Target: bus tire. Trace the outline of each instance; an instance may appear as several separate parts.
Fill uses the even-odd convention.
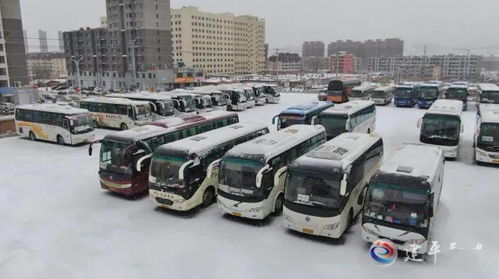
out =
[[[60,145],[65,145],[65,143],[64,139],[61,135],[57,135],[57,143]]]
[[[274,215],[277,216],[281,215],[281,214],[283,210],[283,204],[284,200],[283,195],[282,193],[278,195],[274,204]]]
[[[120,128],[122,131],[127,130],[128,130],[128,128],[127,124],[123,123],[121,123]]]
[[[203,194],[202,205],[203,207],[207,207],[213,204],[215,196],[215,192],[213,187],[208,187]]]
[[[353,224],[353,209],[350,209],[347,222],[347,231]]]
[[[369,128],[367,132],[369,133],[367,134],[371,134],[371,129]]]
[[[99,128],[100,126],[98,122],[99,121],[94,120],[93,123],[94,128]]]
[[[29,139],[33,141],[36,141],[37,139],[35,133],[32,131],[30,131],[29,134]]]

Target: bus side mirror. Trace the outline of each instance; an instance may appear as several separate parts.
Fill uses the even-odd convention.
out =
[[[342,196],[346,196],[347,188],[347,174],[344,174],[343,178],[340,184],[340,195]]]
[[[318,123],[317,119],[319,118],[317,116],[313,116],[311,120],[311,125],[315,125]]]
[[[349,118],[346,122],[345,127],[347,131],[350,131],[351,129],[351,121]]]
[[[286,167],[282,167],[284,168],[279,169],[276,173],[274,177],[274,185],[276,188],[279,184],[280,178],[281,176],[286,174],[288,170],[288,168]]]
[[[136,168],[137,172],[141,172],[142,170],[142,163],[146,160],[152,157],[152,154],[147,154],[149,155],[146,155],[142,157],[138,160],[136,164]]]
[[[153,152],[149,145],[143,141],[138,141],[137,144],[138,147],[144,150],[149,154],[152,154]]]
[[[268,164],[264,167],[257,173],[256,178],[256,186],[257,188],[261,188],[262,180],[264,174],[271,171],[273,169]]]
[[[221,160],[222,159],[220,159],[211,163],[208,167],[206,172],[207,176],[208,177],[213,178],[215,173],[214,172],[213,170],[216,168],[219,168]]]
[[[419,119],[417,124],[417,128],[421,128],[422,123],[422,119]]]
[[[272,125],[275,125],[276,123],[276,119],[280,116],[278,115],[277,115],[273,117],[272,121]]]
[[[89,148],[88,152],[89,156],[92,156],[93,152],[93,145],[96,144],[100,144],[101,142],[101,140],[99,140],[92,142],[89,146]]]
[[[191,160],[187,162],[183,165],[181,167],[179,170],[179,180],[184,180],[184,176],[185,170],[188,166],[192,165],[194,162],[195,161]]]

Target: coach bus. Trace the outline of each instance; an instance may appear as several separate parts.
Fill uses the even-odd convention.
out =
[[[447,158],[457,158],[459,154],[459,149],[460,135],[463,131],[463,124],[461,119],[463,106],[461,101],[440,99],[436,101],[425,114],[423,118],[419,120],[418,125],[420,129],[420,142],[441,148]]]
[[[334,106],[334,104],[330,102],[312,102],[312,103],[295,106],[289,108],[283,111],[278,115],[273,118],[272,125],[277,124],[277,129],[279,130],[288,127],[292,125],[301,124],[311,125],[314,120],[319,116],[321,112],[329,108]]]
[[[414,85],[399,85],[395,87],[394,92],[394,105],[397,107],[413,107],[417,102],[417,93],[415,88]]]
[[[349,101],[349,97],[353,88],[361,85],[361,80],[351,80],[347,81],[337,80],[333,80],[329,82],[328,87],[326,93],[326,100],[331,102],[338,103],[343,103]]]
[[[475,161],[478,163],[484,163],[499,164],[499,105],[494,108],[487,108],[486,110],[483,104],[481,111],[481,113],[478,117],[478,121],[474,138],[474,145]]]
[[[386,105],[392,102],[394,96],[393,93],[393,86],[386,86],[384,87],[376,88],[371,95],[371,96],[370,100],[374,102],[377,105]]]
[[[263,220],[271,213],[278,214],[282,212],[284,196],[284,183],[288,164],[297,158],[325,142],[325,132],[323,126],[295,125],[285,129],[263,136],[235,147],[226,153],[220,163],[218,193],[218,206],[226,213],[240,217],[259,220]]]
[[[363,86],[354,87],[351,92],[349,99],[350,101],[361,100],[367,101],[371,99],[370,98],[373,92],[376,87],[372,85],[361,85]]]
[[[154,93],[144,93],[131,93],[121,94],[115,93],[106,95],[106,97],[113,98],[120,98],[133,100],[138,101],[145,101],[149,102],[151,107],[151,111],[155,114],[165,117],[174,116],[176,113],[172,98],[168,96],[163,95]]]
[[[376,123],[376,105],[371,101],[353,101],[337,105],[320,113],[319,117],[312,123],[322,125],[326,129],[327,139],[329,140],[345,132],[366,133],[370,133],[375,131]]]
[[[467,107],[468,101],[467,101],[469,94],[469,87],[466,85],[454,84],[450,86],[449,87],[445,94],[445,99],[462,101],[463,103],[463,110],[467,111]]]
[[[211,98],[211,104],[214,109],[221,110],[226,110],[227,108],[227,101],[229,98],[229,96],[221,91],[217,89],[210,87],[199,87],[201,88],[196,88],[192,89],[192,93],[197,95],[208,96]]]
[[[443,152],[439,149],[431,146],[415,145],[410,144],[397,148],[389,158],[381,167],[371,180],[363,209],[361,234],[363,240],[370,242],[385,238],[391,240],[398,246],[398,250],[422,254],[426,253],[431,243],[429,239],[443,186],[445,161]]]
[[[483,104],[499,104],[499,86],[498,86],[494,84],[480,84],[479,87],[479,96],[477,105],[478,107],[479,112],[480,110],[480,105]]]
[[[266,134],[270,131],[265,124],[240,123],[235,124],[164,145],[157,148],[153,154],[149,177],[149,191],[150,197],[158,206],[178,211],[187,211],[201,205],[206,207],[212,204],[216,196],[216,191],[218,184],[218,164],[223,155],[232,147]]]
[[[430,84],[423,84],[419,85],[416,87],[417,93],[417,106],[422,109],[427,109],[439,98],[441,91],[441,86],[438,84],[428,83]]]
[[[34,105],[26,105],[18,106],[15,111],[15,118],[16,130],[20,136],[28,137],[32,140],[43,140],[56,142],[62,145],[75,145],[87,142],[93,140],[95,135],[92,117],[87,110],[54,104],[36,104]]]
[[[182,116],[190,115],[194,115],[198,113],[196,108],[195,95],[187,90],[181,89],[177,89],[167,92],[161,92],[157,94],[171,97],[176,110],[180,111]]]
[[[247,92],[251,92],[252,96],[254,96],[255,100],[255,105],[258,106],[262,106],[266,104],[266,97],[263,92],[263,88],[264,87],[253,84],[242,84],[239,86],[243,89],[249,91]]]
[[[278,104],[280,101],[280,93],[281,89],[278,85],[268,84],[264,84],[263,87],[264,94],[266,98],[267,103],[274,104]]]
[[[129,197],[135,197],[147,191],[150,159],[155,149],[161,145],[219,128],[234,124],[239,122],[237,114],[224,112],[213,112],[200,116],[193,116],[182,118],[165,119],[153,124],[107,135],[104,139],[94,142],[94,144],[101,143],[100,154],[100,164],[99,175],[102,188]],[[89,155],[92,156],[93,144],[89,148]],[[141,167],[137,168],[137,164]]]
[[[118,128],[122,130],[126,130],[133,127],[146,125],[151,123],[153,120],[149,102],[128,100],[130,99],[112,98],[101,97],[99,98],[90,98],[79,101],[79,107],[90,111],[93,118],[94,126],[97,127]]]
[[[226,86],[220,86],[219,89],[220,90],[224,93],[228,95],[229,99],[228,98],[227,110],[230,111],[245,111],[248,106],[248,100],[244,91],[240,89],[237,89]]]
[[[284,216],[284,226],[289,229],[308,234],[339,239],[352,224],[354,219],[362,209],[367,186],[371,178],[380,166],[382,161],[384,151],[382,137],[373,135],[354,133],[344,133],[294,161],[289,166],[285,187]]]

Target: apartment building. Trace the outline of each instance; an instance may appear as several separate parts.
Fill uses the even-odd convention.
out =
[[[28,76],[33,80],[37,80],[60,79],[64,79],[68,76],[67,69],[66,58],[64,53],[56,52],[49,52],[47,53],[31,53],[27,54]]]
[[[64,33],[64,46],[67,59],[67,66],[69,73],[69,79],[75,84],[81,83],[81,87],[100,87],[113,90],[120,89],[151,89],[155,90],[164,89],[173,81],[173,70],[171,39],[170,0],[106,0],[107,26],[100,28],[88,28]]]
[[[272,74],[277,74],[275,73],[284,74],[295,74],[301,72],[302,68],[302,60],[298,53],[279,53],[276,57],[276,55],[269,57],[266,68],[265,73]]]
[[[339,52],[330,56],[330,72],[332,73],[351,74],[359,72],[359,66],[361,59],[357,57],[351,53],[343,52]]]
[[[20,4],[20,0],[1,0],[0,3],[0,87],[15,87],[25,85],[28,83],[25,47]]]
[[[265,21],[255,16],[245,15],[239,16],[229,13],[210,13],[201,11],[196,7],[185,7],[171,10],[172,37],[173,55],[174,63],[190,68],[203,70],[208,76],[256,73],[261,72],[265,66]]]
[[[312,57],[324,57],[325,55],[325,46],[324,42],[318,41],[307,41],[303,43],[302,50],[302,56],[303,58]]]

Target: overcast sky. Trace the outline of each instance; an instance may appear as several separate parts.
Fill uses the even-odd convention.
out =
[[[499,53],[499,38],[497,29],[499,25],[499,0],[329,0],[174,0],[170,0],[173,8],[192,5],[209,12],[232,12],[238,15],[249,14],[261,17],[266,20],[266,39],[272,48],[278,47],[291,50],[291,46],[300,46],[304,40],[320,40],[328,42],[340,39],[362,40],[380,38],[399,37],[407,42],[406,50],[413,53],[422,50],[423,44],[429,44],[429,50],[445,49],[457,53],[471,47],[472,52]],[[99,17],[105,15],[105,0],[21,0],[24,24],[30,38],[38,37],[37,29],[46,29],[49,33],[49,38],[56,38],[58,30],[66,31],[85,26],[96,27],[99,23]],[[37,40],[30,40],[30,45],[38,45]],[[49,46],[55,46],[58,41],[49,41]]]

